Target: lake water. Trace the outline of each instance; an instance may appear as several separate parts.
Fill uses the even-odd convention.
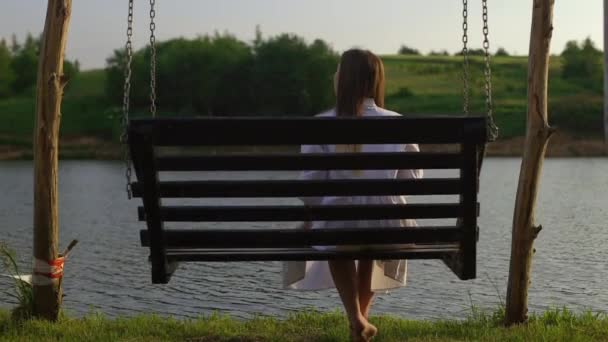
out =
[[[330,310],[341,307],[335,290],[311,292],[281,290],[281,264],[277,262],[221,263],[182,264],[168,285],[151,285],[148,261],[148,250],[139,246],[138,231],[145,226],[136,220],[136,209],[141,200],[128,201],[124,192],[124,170],[121,163],[100,161],[62,161],[60,169],[60,233],[62,250],[72,238],[80,241],[66,265],[64,284],[64,307],[68,314],[79,315],[99,311],[111,316],[130,315],[144,312],[189,317],[208,314],[217,311],[244,318],[257,314],[283,316],[289,313],[307,308]],[[537,252],[533,261],[533,276],[529,300],[531,312],[564,306],[577,311],[589,309],[598,312],[608,312],[608,159],[581,158],[577,159],[549,159],[545,163],[537,214],[538,222],[544,227],[535,245]],[[375,302],[374,313],[388,313],[410,318],[463,318],[471,312],[471,305],[494,309],[505,296],[510,250],[511,224],[520,160],[513,158],[498,159],[490,158],[484,162],[480,193],[481,211],[480,223],[481,231],[478,247],[478,279],[460,282],[440,261],[410,261],[408,286],[379,296]],[[0,238],[16,250],[25,272],[29,272],[32,240],[32,164],[28,162],[0,162]],[[14,304],[5,292],[12,290],[10,279],[0,277],[0,307],[10,307]]]

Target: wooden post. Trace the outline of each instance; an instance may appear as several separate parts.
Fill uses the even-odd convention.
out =
[[[604,0],[604,135],[605,149],[607,155],[608,153],[608,0]]]
[[[72,0],[48,0],[46,18],[40,50],[37,81],[36,108],[36,120],[33,145],[34,153],[34,257],[38,261],[35,265],[33,293],[34,297],[33,313],[37,317],[55,321],[58,317],[62,294],[59,279],[53,279],[36,273],[44,273],[37,264],[42,263],[48,263],[58,258],[58,149],[61,101],[66,80],[63,74],[64,54],[71,11]]]
[[[548,140],[554,131],[548,124],[547,101],[549,50],[553,27],[552,25],[554,0],[533,0],[533,8],[531,36],[529,50],[528,73],[528,95],[527,128],[524,150],[516,199],[513,222],[511,257],[507,296],[505,324],[510,325],[527,321],[528,292],[534,241],[542,227],[535,225],[535,207],[543,161]]]

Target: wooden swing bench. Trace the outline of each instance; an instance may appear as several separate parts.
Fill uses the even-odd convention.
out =
[[[142,246],[149,246],[153,283],[167,283],[179,262],[222,261],[272,261],[351,259],[442,259],[461,280],[471,279],[476,277],[476,244],[478,237],[477,217],[479,210],[477,199],[479,170],[486,141],[486,117],[445,117],[305,118],[179,118],[131,119],[128,126],[129,144],[137,181],[132,183],[133,196],[143,198],[143,207],[138,207],[139,219],[147,222],[147,229],[140,232]],[[159,172],[218,171],[354,170],[357,169],[459,169],[459,176],[451,178],[395,179],[279,180],[217,180],[159,181]],[[158,154],[157,147],[316,145],[321,144],[401,144],[405,143],[434,144],[455,144],[460,146],[457,152],[340,153],[334,154],[266,153],[228,154]],[[449,203],[419,203],[403,205],[360,205],[338,206],[257,205],[253,206],[231,205],[162,205],[162,198],[282,198],[312,196],[373,196],[377,195],[459,195],[459,200]],[[456,219],[452,226],[422,226],[413,228],[319,229],[210,229],[206,228],[165,229],[164,222],[262,222],[405,219]],[[358,245],[362,244],[405,244],[409,247],[352,251],[323,251],[310,247],[320,245]]]

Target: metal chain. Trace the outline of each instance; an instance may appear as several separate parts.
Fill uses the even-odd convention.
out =
[[[124,146],[124,159],[126,170],[126,190],[128,199],[132,198],[131,180],[132,174],[132,163],[128,145],[128,126],[129,120],[130,98],[131,80],[132,72],[131,68],[132,58],[133,8],[133,0],[129,0],[128,7],[127,41],[125,47],[126,54],[125,71],[124,76],[125,78],[123,90],[123,106],[122,108],[123,114],[121,122],[123,130],[120,139],[121,142]]]
[[[485,67],[484,72],[485,80],[486,108],[488,120],[488,129],[487,133],[489,141],[495,141],[498,136],[498,128],[494,121],[493,113],[492,90],[492,78],[490,60],[490,50],[488,20],[488,13],[487,0],[482,0],[483,12],[483,34],[484,36],[483,47],[485,51]]]
[[[467,45],[468,43],[468,0],[463,0],[463,10],[462,14],[463,18],[463,22],[462,26],[463,30],[463,34],[462,38],[463,46],[462,52],[463,58],[463,112],[465,115],[469,115],[469,53]]]
[[[154,20],[155,16],[155,0],[150,0],[150,47],[151,51],[150,70],[150,112],[153,118],[156,116],[156,62],[155,29],[155,24]]]

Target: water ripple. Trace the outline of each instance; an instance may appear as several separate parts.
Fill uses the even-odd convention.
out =
[[[124,191],[122,163],[91,161],[62,161],[60,171],[60,201],[61,247],[75,237],[80,241],[66,267],[64,308],[71,314],[80,316],[97,310],[113,316],[153,312],[163,316],[196,317],[219,311],[243,319],[259,315],[283,316],[311,306],[325,312],[341,306],[335,290],[310,292],[287,291],[281,288],[281,262],[214,263],[181,264],[169,285],[151,285],[147,249],[139,247],[138,231],[146,226],[136,220],[137,200],[127,201]],[[529,301],[531,311],[545,310],[550,307],[565,305],[575,310],[608,311],[608,264],[605,259],[608,234],[604,226],[608,213],[608,159],[582,159],[549,159],[545,163],[537,216],[544,228],[536,244],[537,253],[533,261],[533,275]],[[495,308],[505,296],[510,253],[511,220],[520,161],[516,159],[487,159],[482,174],[480,200],[482,204],[477,279],[465,282],[460,281],[439,261],[409,261],[408,286],[377,297],[373,312],[394,314],[410,318],[424,319],[464,317],[470,313],[472,305],[484,308]],[[31,162],[1,162],[0,177],[3,181],[0,203],[0,237],[18,251],[20,265],[26,270],[30,267],[32,228],[32,195]],[[12,290],[10,279],[0,277],[0,293]],[[293,177],[294,173],[268,173],[267,178],[286,179]],[[0,306],[8,307],[16,303],[4,293],[0,298]],[[211,175],[216,178],[244,177],[242,172],[228,175]],[[168,178],[183,179],[185,175],[169,174]],[[441,172],[430,172],[431,177],[441,176]],[[274,226],[290,226],[294,223],[283,223]],[[231,227],[233,224],[221,224],[217,227]],[[251,226],[264,227],[263,222]]]

